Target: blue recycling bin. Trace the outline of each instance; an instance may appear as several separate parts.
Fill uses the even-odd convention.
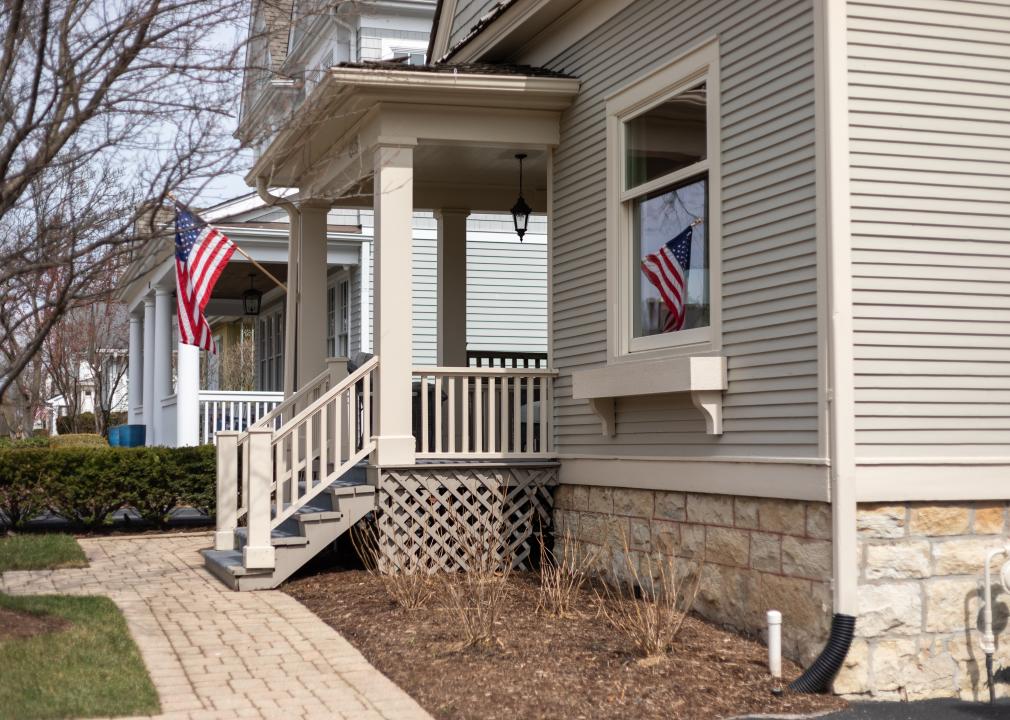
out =
[[[120,433],[122,426],[116,426],[110,428],[108,434],[108,441],[110,446],[117,447],[121,446],[120,437]]]
[[[141,424],[119,425],[118,446],[123,447],[140,447],[145,445],[146,437],[146,426]]]

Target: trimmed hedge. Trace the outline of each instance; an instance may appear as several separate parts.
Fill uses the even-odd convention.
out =
[[[190,506],[210,515],[214,513],[216,490],[214,446],[180,448],[148,447],[134,448],[86,447],[0,449],[0,510],[16,528],[47,509],[73,522],[92,528],[106,524],[111,513],[124,506],[134,507],[146,522],[163,527],[174,507]]]
[[[56,435],[49,438],[49,446],[54,448],[69,447],[109,447],[107,439],[101,435],[90,433],[80,433],[78,434],[66,434]]]

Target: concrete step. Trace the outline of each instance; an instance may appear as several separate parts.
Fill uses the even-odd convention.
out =
[[[206,568],[216,577],[233,590],[239,589],[239,578],[268,576],[273,572],[269,570],[247,570],[243,564],[243,554],[241,550],[229,550],[221,551],[213,549],[207,549],[200,552],[204,558]]]
[[[298,532],[280,528],[284,525],[272,531],[271,536],[271,542],[273,546],[291,546],[304,545],[309,541],[306,537]],[[235,530],[235,535],[236,549],[241,550],[247,543],[247,528],[240,527]]]
[[[225,551],[203,550],[206,568],[231,588],[239,590],[250,590],[274,588],[349,529],[355,523],[374,509],[375,489],[366,483],[364,465],[352,469],[301,507],[271,533],[272,543],[275,549],[275,567],[270,570],[249,570],[244,567],[242,551],[247,541],[247,528],[237,528],[235,532],[235,549]]]

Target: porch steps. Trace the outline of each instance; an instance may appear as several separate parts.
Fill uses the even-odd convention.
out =
[[[271,542],[275,549],[275,568],[268,570],[248,569],[243,566],[243,549],[247,540],[246,528],[237,528],[235,532],[235,548],[230,550],[202,550],[206,569],[234,590],[254,590],[275,588],[375,508],[375,488],[367,484],[363,464],[351,469],[272,531]]]

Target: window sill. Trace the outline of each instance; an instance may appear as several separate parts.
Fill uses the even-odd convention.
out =
[[[615,417],[615,398],[660,394],[689,393],[693,404],[705,417],[707,434],[722,435],[722,394],[727,386],[725,358],[720,356],[696,356],[637,362],[629,362],[573,372],[573,399],[586,399],[600,418],[604,436],[612,437],[616,434]]]

